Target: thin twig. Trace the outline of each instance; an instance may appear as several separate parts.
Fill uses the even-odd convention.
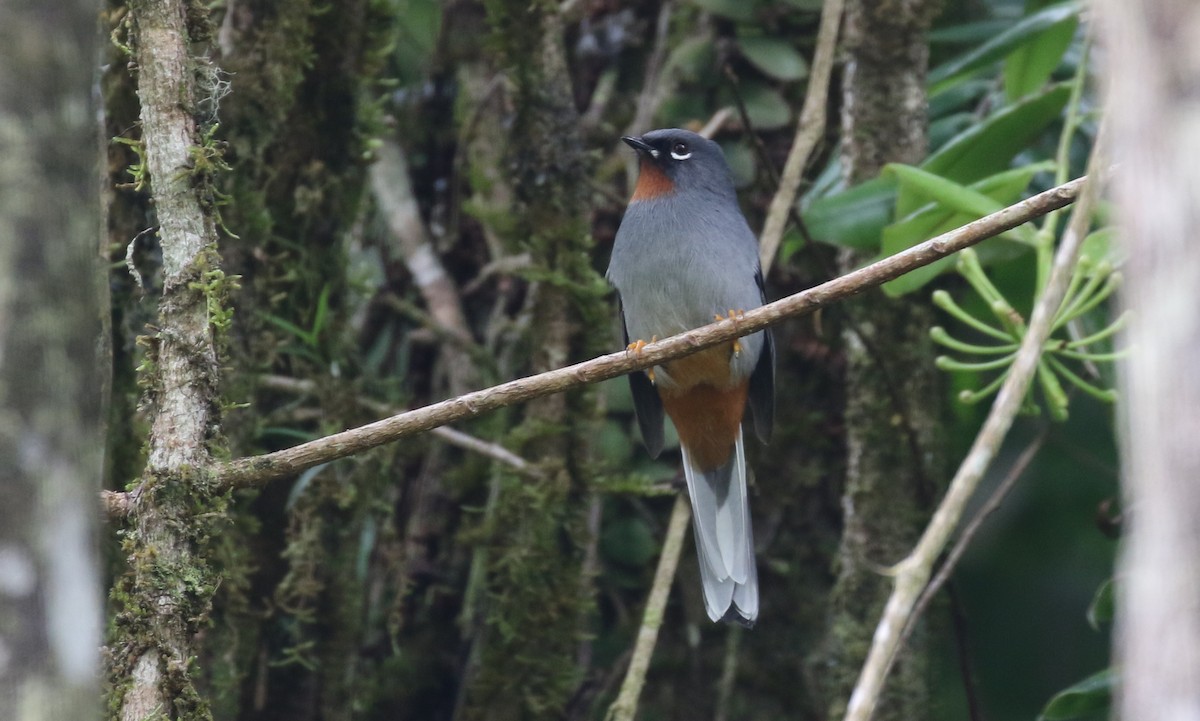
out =
[[[622,351],[459,396],[277,452],[228,461],[213,467],[214,481],[226,487],[256,486],[297,473],[319,464],[346,457],[389,442],[501,408],[653,366],[762,329],[787,319],[809,314],[828,305],[860,293],[1057,209],[1075,201],[1085,177],[1042,193],[877,262],[807,290],[747,312],[735,322],[722,321],[646,345],[638,355]]]
[[[743,630],[741,626],[732,625],[727,628],[726,646],[722,674],[717,686],[717,698],[714,716],[714,721],[727,721],[729,717],[729,708],[736,679],[739,659],[739,651]]]
[[[1053,319],[1061,304],[1085,235],[1075,219],[1089,217],[1091,200],[1095,195],[1095,184],[1085,184],[1081,200],[1056,255],[1054,265],[1044,293],[1035,306],[1029,325],[1011,369],[983,426],[955,475],[943,500],[912,552],[892,569],[895,584],[874,634],[871,647],[847,706],[846,721],[869,721],[881,694],[904,629],[929,578],[933,566],[961,517],[977,485],[995,456],[1023,402],[1041,357],[1042,348],[1051,331]]]
[[[664,72],[671,16],[674,8],[672,0],[665,0],[662,4],[656,21],[654,45],[646,65],[643,83],[643,89],[638,98],[634,116],[627,128],[627,134],[644,132],[652,121],[667,93]]]
[[[988,517],[998,509],[1046,441],[1049,429],[1048,424],[1026,447],[1010,469],[1008,473],[982,507],[965,527],[956,540],[954,545],[928,586],[923,590],[914,607],[912,614],[901,635],[899,648],[904,646],[915,628],[917,620],[921,617],[933,598],[949,579],[961,558]]]
[[[728,121],[732,116],[735,111],[733,107],[727,106],[720,109],[711,117],[698,133],[707,138],[713,137]]]
[[[686,496],[679,494],[674,505],[643,619],[635,644],[632,658],[618,697],[608,710],[605,721],[632,721],[657,639],[670,589],[682,550],[683,542],[690,520],[690,505]]]
[[[467,341],[473,340],[466,321],[457,289],[444,268],[430,240],[413,193],[407,161],[403,151],[395,141],[385,140],[377,150],[378,160],[369,168],[372,192],[392,235],[397,240],[405,263],[432,316],[443,329]]]
[[[959,669],[966,702],[969,721],[985,721],[976,685],[969,643],[967,621],[962,602],[953,583],[948,589],[948,594],[956,651],[958,655]]]
[[[647,130],[667,93],[668,78],[664,77],[670,21],[673,10],[673,0],[665,0],[660,9],[656,22],[654,44],[647,62],[641,92],[638,97],[634,116],[626,129],[625,135],[639,135]],[[634,155],[629,155],[626,160],[627,187],[631,188],[635,185],[637,173],[637,162]]]
[[[466,433],[447,426],[441,426],[430,430],[431,434],[449,444],[478,454],[504,464],[521,474],[531,478],[540,478],[541,474],[532,464],[499,444],[488,442]],[[260,385],[266,388],[300,394],[314,394],[319,386],[312,380],[273,375],[266,375],[259,378]],[[364,397],[358,397],[358,404],[376,413],[383,414],[393,414],[404,412],[384,403]]]
[[[796,197],[804,170],[814,149],[824,134],[825,130],[829,83],[833,68],[839,27],[843,8],[843,0],[825,0],[805,100],[797,127],[797,131],[776,192],[769,207],[760,240],[760,260],[765,272],[771,267],[781,241],[788,218],[794,211]]]

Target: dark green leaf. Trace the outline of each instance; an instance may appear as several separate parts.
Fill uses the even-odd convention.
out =
[[[747,22],[753,20],[757,2],[753,0],[692,0],[696,6],[715,15],[735,20]]]
[[[932,70],[929,74],[929,94],[934,95],[946,89],[965,76],[1000,60],[1022,45],[1034,39],[1044,30],[1078,14],[1078,6],[1072,2],[1049,7],[1024,18],[1005,31],[993,37],[972,50]]]
[[[658,554],[658,545],[649,529],[643,520],[635,516],[628,516],[616,520],[606,526],[600,537],[600,547],[604,557],[610,561],[631,566],[643,566]]]
[[[1004,80],[1006,97],[1012,102],[1041,89],[1062,61],[1063,56],[1071,43],[1078,25],[1078,18],[1072,16],[1052,25],[1038,34],[1033,39],[1014,50],[1005,61]]]
[[[927,36],[930,43],[949,44],[969,44],[974,45],[995,37],[1012,26],[1011,20],[999,19],[991,19],[974,22],[963,23],[932,30]]]
[[[1028,147],[1061,112],[1069,98],[1070,88],[1064,85],[1058,85],[1045,92],[1005,108],[953,138],[927,159],[920,167],[929,172],[963,184],[971,183],[1006,169],[1018,152]],[[897,216],[907,215],[918,207],[919,201],[902,192],[897,200]]]
[[[974,116],[979,100],[991,90],[993,86],[992,82],[980,79],[961,82],[929,99],[929,115],[932,122],[953,112],[966,112]]]
[[[626,413],[632,413],[634,408],[628,380],[622,376],[601,382],[598,386],[604,398],[605,406],[611,411]]]
[[[813,201],[802,216],[812,238],[820,242],[845,247],[868,250],[879,247],[881,230],[890,222],[896,194],[895,180],[881,176],[838,193]]]
[[[722,149],[733,176],[735,187],[742,188],[754,182],[757,170],[757,156],[747,141],[742,140],[734,143],[722,143]]]
[[[1047,704],[1039,718],[1048,721],[1060,721],[1078,718],[1108,709],[1111,704],[1111,696],[1116,674],[1110,669],[1106,669],[1056,694]]]
[[[607,462],[615,466],[626,463],[633,453],[632,441],[629,435],[621,425],[614,421],[607,421],[603,426],[594,440],[596,449],[601,457]]]
[[[699,79],[709,72],[715,63],[716,53],[711,38],[705,37],[686,39],[673,49],[669,55],[666,64],[666,69],[675,71],[681,79],[692,81]]]
[[[742,54],[749,62],[768,76],[785,81],[799,80],[807,75],[808,67],[804,57],[790,44],[784,40],[769,38],[742,38],[737,40]]]
[[[778,91],[765,85],[756,83],[746,83],[741,88],[742,99],[751,122],[757,130],[770,130],[786,126],[790,123],[791,115],[791,109],[787,102]]]
[[[1113,579],[1108,579],[1098,589],[1087,611],[1087,618],[1089,623],[1094,629],[1099,630],[1101,625],[1111,623],[1114,616],[1114,586]]]

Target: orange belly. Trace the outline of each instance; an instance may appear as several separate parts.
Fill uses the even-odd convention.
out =
[[[682,445],[687,448],[693,462],[702,470],[712,470],[726,463],[734,449],[747,398],[748,380],[735,382],[730,373],[731,345],[720,345],[664,365],[671,381],[659,386],[664,409],[675,425]]]

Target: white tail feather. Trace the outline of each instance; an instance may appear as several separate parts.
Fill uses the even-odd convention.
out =
[[[683,448],[683,464],[693,510],[695,535],[707,614],[715,621],[730,617],[730,608],[734,606],[732,619],[752,624],[758,613],[758,594],[753,542],[747,496],[745,454],[740,428],[734,451],[726,465],[707,471],[694,467],[688,450]],[[723,499],[718,500],[722,486],[727,488]]]

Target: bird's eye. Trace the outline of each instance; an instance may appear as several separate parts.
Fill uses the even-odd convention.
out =
[[[687,144],[683,142],[677,142],[672,146],[671,153],[672,158],[678,161],[682,161],[691,157],[692,153]]]

